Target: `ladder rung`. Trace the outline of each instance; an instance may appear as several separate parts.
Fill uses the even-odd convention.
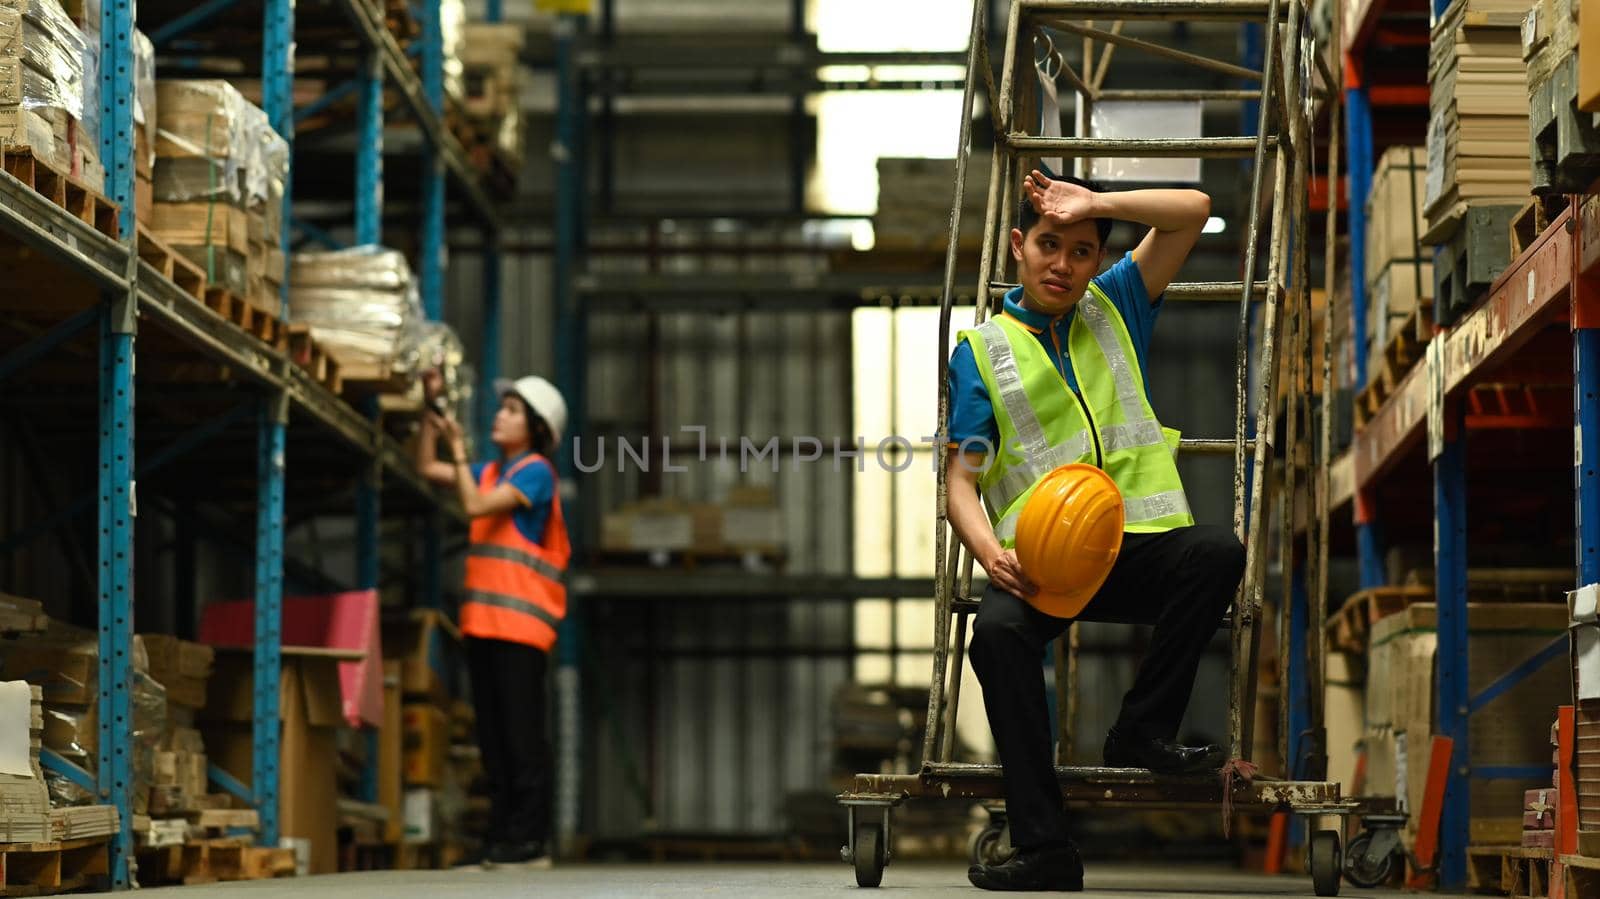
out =
[[[1256,137],[1221,137],[1182,139],[1043,137],[1011,132],[1005,141],[1011,149],[1067,158],[1235,158],[1251,156],[1256,152],[1258,141]],[[1266,142],[1269,149],[1276,144],[1276,136],[1267,136]]]
[[[1235,447],[1235,441],[1230,438],[1222,439],[1200,438],[1185,438],[1180,440],[1179,451],[1183,453],[1188,453],[1200,455],[1233,455]],[[1247,454],[1253,453],[1253,441],[1246,441],[1245,450]]]
[[[962,614],[975,615],[978,611],[981,602],[975,599],[954,599],[951,610],[953,614]],[[1218,627],[1218,631],[1229,631],[1232,627],[1232,616],[1231,612],[1223,617]]]
[[[1038,21],[1047,21],[1052,18],[1081,21],[1086,20],[1156,20],[1219,21],[1266,20],[1270,5],[1268,0],[1022,0],[1022,12],[1030,14]]]
[[[1170,90],[1152,89],[1146,90],[1126,89],[1124,90],[1102,90],[1094,95],[1095,101],[1134,102],[1225,101],[1252,101],[1261,99],[1261,90]]]
[[[1233,281],[1231,282],[1175,282],[1169,285],[1164,293],[1165,299],[1173,301],[1219,301],[1236,302],[1243,292],[1243,282]],[[1007,292],[1015,288],[1017,284],[991,283],[989,289],[991,298],[1004,296]],[[1266,299],[1267,294],[1267,286],[1264,281],[1257,280],[1253,285],[1254,299],[1258,301]]]

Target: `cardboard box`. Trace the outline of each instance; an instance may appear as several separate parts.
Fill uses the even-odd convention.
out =
[[[438,804],[435,791],[423,788],[407,789],[404,796],[404,817],[403,842],[411,844],[420,844],[431,843],[438,837],[440,829],[438,823]]]
[[[164,241],[176,247],[210,247],[225,248],[238,254],[242,259],[248,251],[248,223],[244,212],[228,204],[203,202],[183,203],[156,202],[152,211],[151,228]]]
[[[337,753],[336,729],[342,722],[341,698],[338,662],[345,653],[284,647],[280,683],[280,831],[286,837],[304,839],[310,844],[310,872],[316,874],[337,872],[338,781],[333,761]],[[217,657],[206,707],[202,713],[205,744],[215,764],[248,785],[252,774],[253,667],[251,654],[244,651],[221,651]]]
[[[1367,247],[1365,259],[1365,276],[1369,285],[1377,280],[1391,262],[1431,258],[1431,252],[1417,243],[1428,227],[1423,213],[1427,157],[1426,147],[1392,147],[1383,155],[1374,174],[1367,206]]]
[[[1373,624],[1369,653],[1368,718],[1386,714],[1389,722],[1369,727],[1369,781],[1378,787],[1376,764],[1386,752],[1400,753],[1398,747],[1384,748],[1384,735],[1404,736],[1408,759],[1395,765],[1410,809],[1420,809],[1426,782],[1426,765],[1434,720],[1437,610],[1434,603],[1418,603]],[[1559,703],[1567,701],[1569,672],[1561,665],[1548,665],[1531,675],[1470,717],[1468,736],[1471,767],[1550,765],[1549,727]],[[1467,691],[1471,696],[1548,645],[1566,629],[1567,609],[1561,604],[1515,603],[1470,603]],[[1525,791],[1548,785],[1548,776],[1529,780],[1473,780],[1469,799],[1476,827],[1505,839],[1482,841],[1516,843]],[[1415,818],[1407,826],[1408,841],[1415,836]]]
[[[1329,653],[1327,657],[1324,708],[1329,779],[1344,785],[1344,795],[1366,795],[1357,791],[1354,781],[1357,760],[1365,734],[1365,700],[1362,676],[1358,660],[1344,653]]]
[[[402,839],[405,829],[404,807],[403,758],[404,734],[401,684],[403,665],[399,660],[384,660],[384,692],[383,721],[378,733],[378,803],[388,810],[389,816],[384,826],[384,841],[397,842]]]
[[[382,649],[384,657],[397,660],[400,664],[400,689],[405,698],[426,698],[442,704],[451,691],[442,674],[450,669],[450,661],[460,641],[460,635],[453,623],[442,613],[435,610],[417,609],[404,616],[387,616],[382,623]]]
[[[29,146],[37,158],[51,164],[56,164],[54,149],[54,136],[51,123],[35,111],[17,106],[0,106],[0,146]]]
[[[144,175],[138,175],[135,179],[135,209],[136,219],[143,224],[150,221],[154,214],[154,198],[153,185],[149,177]]]
[[[1600,112],[1600,0],[1579,0],[1579,11],[1578,61],[1579,67],[1578,102],[1580,110],[1587,112]],[[1597,51],[1593,53],[1586,52],[1591,49]]]
[[[403,707],[403,777],[407,787],[437,787],[443,783],[449,746],[449,730],[448,719],[444,711],[435,705],[413,702]]]
[[[234,87],[226,81],[216,80],[160,79],[156,84],[158,129],[156,151],[159,157],[187,157],[200,156],[223,159],[242,153],[245,147],[236,145],[240,143],[241,106],[246,102]]]
[[[206,691],[213,664],[214,651],[212,647],[163,634],[144,634],[143,636],[150,661],[150,675],[167,689],[168,700],[190,708],[203,708],[206,703]]]
[[[1433,263],[1391,262],[1381,273],[1369,288],[1367,334],[1369,338],[1381,338],[1386,331],[1379,323],[1385,321],[1392,325],[1410,315],[1422,300],[1431,301],[1434,290]]]
[[[0,658],[0,680],[26,680],[42,687],[44,702],[48,705],[86,705],[98,702],[98,645],[90,640],[59,643],[27,640],[8,645]]]

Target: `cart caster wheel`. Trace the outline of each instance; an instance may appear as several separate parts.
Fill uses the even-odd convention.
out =
[[[1346,850],[1344,862],[1344,877],[1356,886],[1365,889],[1378,887],[1389,881],[1396,856],[1393,852],[1383,855],[1381,859],[1373,859],[1369,857],[1369,851],[1374,835],[1369,831],[1363,831],[1351,841]]]
[[[1339,894],[1343,863],[1338,832],[1331,830],[1320,830],[1312,835],[1308,849],[1309,855],[1309,864],[1314,889],[1316,896],[1335,896]]]
[[[969,861],[972,865],[995,866],[1003,864],[1015,855],[1015,849],[1011,845],[1006,826],[1000,823],[991,823],[975,833],[969,842]]]
[[[856,825],[854,844],[853,861],[857,885],[863,888],[877,888],[881,883],[886,861],[884,841],[884,829],[881,824],[862,822]]]

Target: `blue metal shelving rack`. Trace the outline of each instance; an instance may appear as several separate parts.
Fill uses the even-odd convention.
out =
[[[1592,522],[1600,519],[1600,481],[1593,463],[1600,455],[1600,353],[1600,294],[1596,294],[1597,260],[1583,258],[1583,235],[1600,231],[1600,205],[1576,202],[1495,281],[1486,300],[1433,340],[1442,350],[1417,365],[1401,382],[1377,414],[1355,436],[1352,446],[1332,464],[1330,510],[1352,506],[1362,587],[1383,584],[1381,518],[1372,494],[1402,458],[1421,452],[1430,464],[1434,505],[1434,557],[1437,607],[1436,732],[1455,741],[1440,827],[1438,874],[1440,888],[1455,889],[1464,885],[1471,816],[1470,780],[1548,776],[1548,767],[1471,767],[1468,727],[1471,716],[1524,678],[1566,654],[1562,637],[1473,694],[1468,685],[1467,423],[1464,411],[1465,392],[1496,365],[1516,356],[1538,331],[1569,321],[1572,329],[1576,447],[1573,479],[1577,586],[1600,580],[1600,539]],[[1362,70],[1364,49],[1386,11],[1383,0],[1370,0],[1346,49],[1346,106],[1349,146],[1349,217],[1357,388],[1365,383],[1366,361],[1361,335],[1366,312],[1364,276],[1365,232],[1363,211],[1373,166],[1373,99]],[[1433,0],[1430,12],[1437,18],[1449,3]]]
[[[257,503],[253,577],[257,602],[252,778],[249,790],[219,770],[213,779],[257,805],[264,843],[277,843],[278,733],[281,604],[284,587],[284,515],[290,422],[369,460],[358,493],[360,582],[377,586],[379,489],[387,481],[426,507],[424,602],[439,605],[442,520],[460,512],[422,480],[396,442],[384,434],[372,416],[343,402],[276,351],[224,322],[141,261],[134,247],[133,3],[115,0],[102,6],[100,29],[101,157],[108,167],[107,194],[121,204],[120,241],[107,237],[9,176],[0,173],[0,241],[24,244],[61,269],[63,278],[84,280],[102,292],[101,303],[57,322],[43,334],[0,358],[0,380],[87,333],[98,333],[97,573],[100,662],[98,783],[56,757],[46,760],[117,808],[122,827],[111,848],[113,887],[130,886],[131,839],[133,522],[136,511],[136,479],[174,461],[231,427],[253,421]],[[432,319],[442,312],[446,180],[489,234],[499,237],[499,217],[459,143],[443,124],[442,50],[437,0],[421,4],[427,31],[420,76],[369,2],[336,0],[369,54],[361,77],[310,105],[317,108],[357,93],[362,133],[355,162],[359,177],[356,231],[363,243],[381,240],[383,86],[394,87],[425,138],[429,162],[424,180],[421,275],[424,305]],[[194,427],[145,461],[136,459],[134,439],[136,330],[153,326],[207,359],[230,367],[252,396],[243,407]],[[294,0],[261,0],[263,109],[284,139],[293,141],[294,122],[311,110],[293,108]],[[150,31],[157,44],[200,30],[243,0],[211,0]],[[89,508],[90,499],[60,509],[51,520],[0,541],[0,551],[13,551]],[[497,374],[498,278],[494,282],[485,309],[486,384]],[[485,240],[485,272],[499,273],[499,243]],[[285,209],[283,241],[287,245],[290,217]]]

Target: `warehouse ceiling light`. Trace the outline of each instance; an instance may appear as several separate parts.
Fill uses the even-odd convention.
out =
[[[881,157],[949,158],[956,143],[960,124],[960,90],[895,90],[878,92],[827,93],[813,96],[808,102],[818,121],[816,162],[808,185],[808,207],[821,212],[866,215],[877,208],[877,160]],[[809,0],[808,17],[821,52],[963,51],[967,43],[971,7],[968,0],[888,0],[864,4],[856,0]],[[848,77],[929,81],[961,71],[947,66],[877,66],[829,66],[825,77],[832,79]]]

